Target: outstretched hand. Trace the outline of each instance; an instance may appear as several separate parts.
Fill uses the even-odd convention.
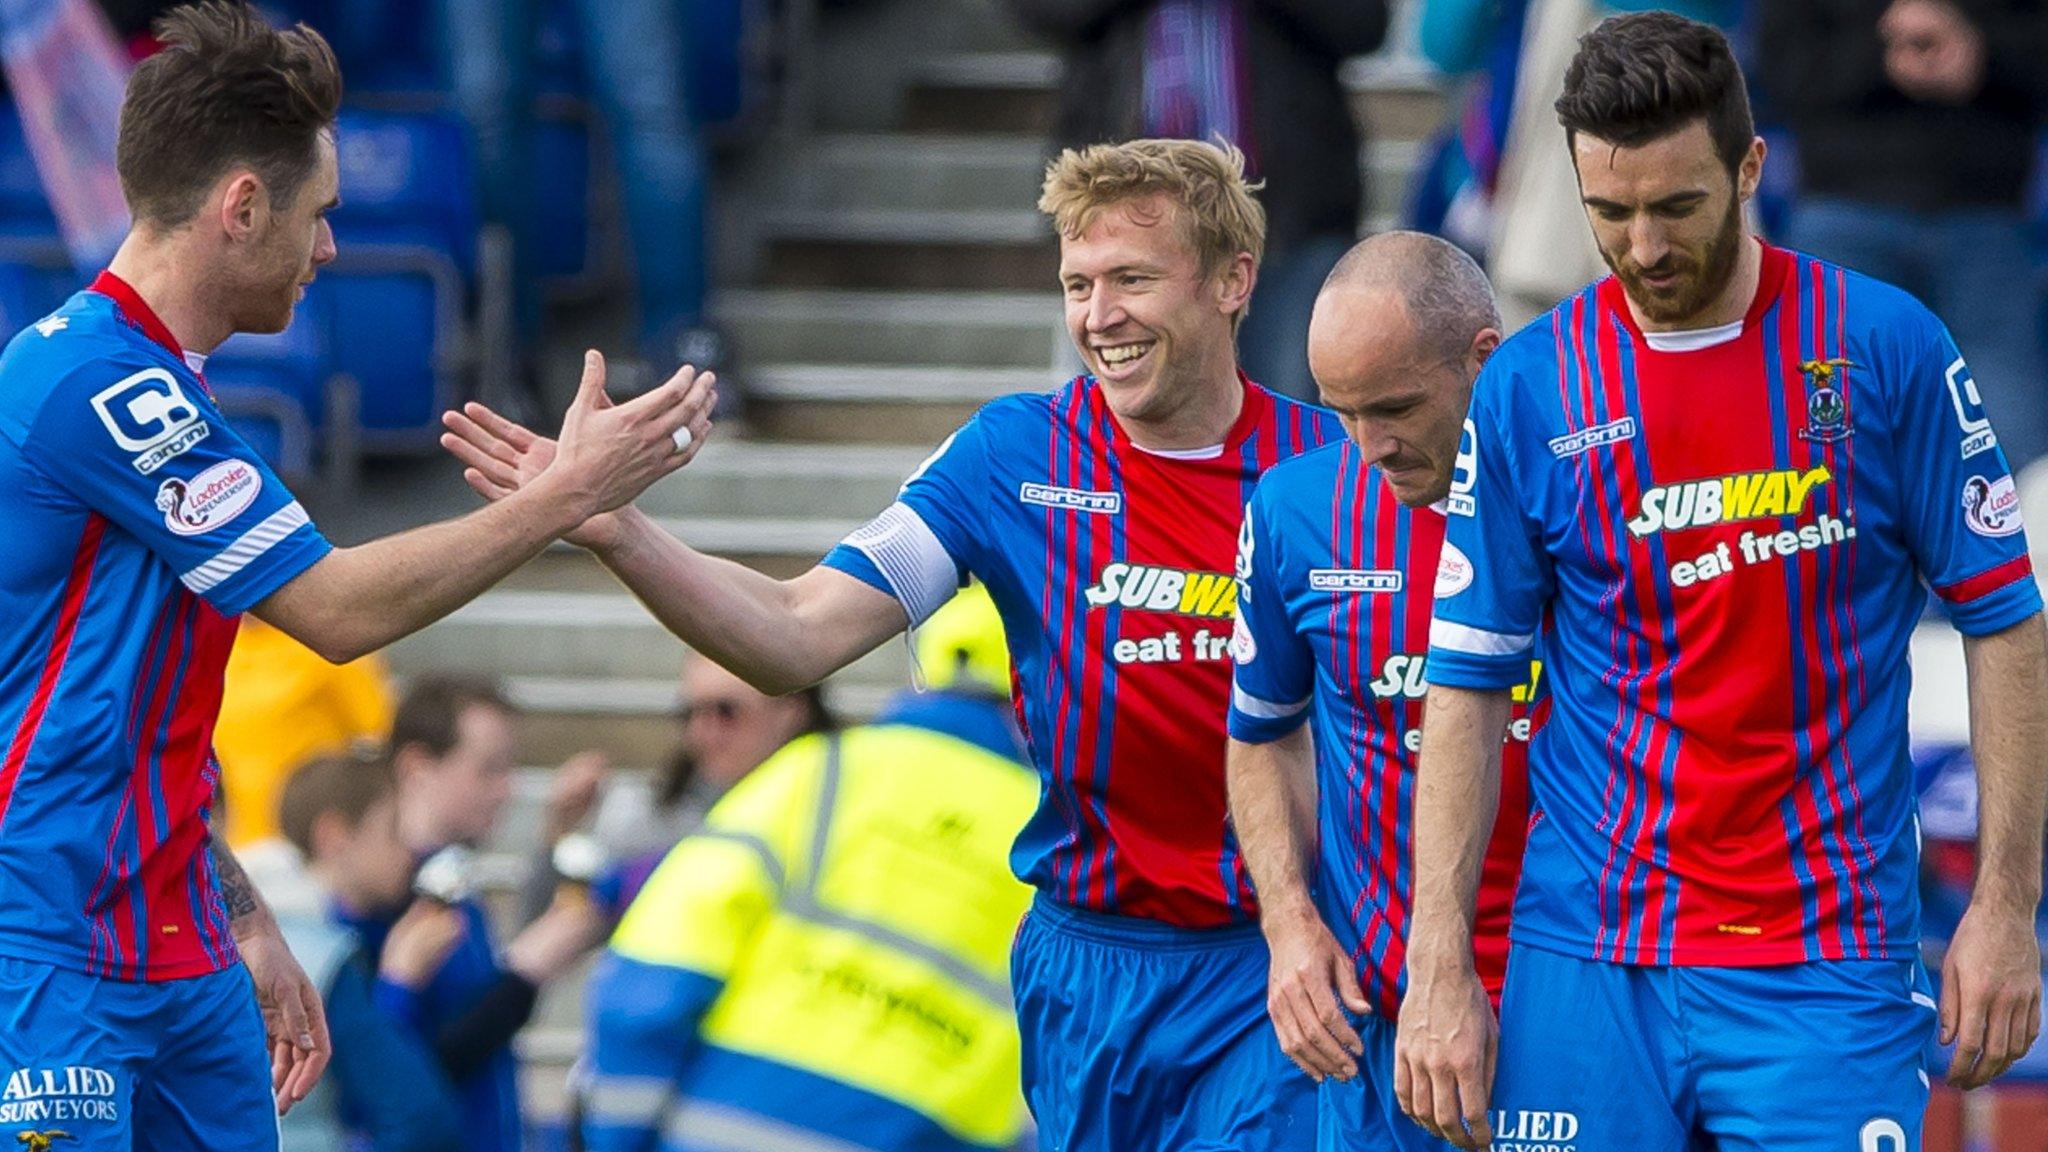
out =
[[[552,470],[586,493],[595,512],[564,539],[599,551],[617,540],[619,525],[613,510],[631,501],[650,484],[692,460],[710,433],[710,414],[716,400],[715,375],[685,365],[663,385],[625,404],[614,404],[604,389],[605,367],[601,354],[588,352],[576,400],[565,417],[561,442],[542,436],[474,401],[443,416],[442,445],[465,465],[464,480],[486,500],[501,500]]]

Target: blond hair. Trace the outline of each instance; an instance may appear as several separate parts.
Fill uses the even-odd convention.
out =
[[[1244,153],[1218,136],[1216,143],[1181,139],[1141,139],[1065,150],[1047,166],[1038,208],[1050,216],[1062,237],[1078,238],[1106,208],[1141,198],[1161,196],[1175,207],[1181,230],[1197,253],[1204,276],[1211,275],[1241,253],[1249,253],[1255,265],[1262,259],[1267,223],[1264,210],[1253,195],[1263,184],[1246,180]]]

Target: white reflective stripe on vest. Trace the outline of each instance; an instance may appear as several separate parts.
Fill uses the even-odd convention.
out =
[[[878,1152],[866,1146],[845,1142],[724,1105],[686,1100],[678,1107],[664,1128],[664,1144],[709,1152]]]
[[[587,1120],[599,1124],[625,1127],[648,1128],[658,1124],[675,1094],[675,1083],[671,1079],[655,1076],[638,1077],[593,1075],[582,1095],[583,1114]]]
[[[855,935],[884,948],[910,956],[939,970],[958,986],[1006,1010],[1014,1010],[1014,998],[1007,981],[993,979],[949,952],[909,937],[889,927],[824,907],[817,898],[818,879],[824,865],[841,776],[841,742],[836,734],[828,737],[809,866],[801,883],[787,890],[781,913],[799,921]]]

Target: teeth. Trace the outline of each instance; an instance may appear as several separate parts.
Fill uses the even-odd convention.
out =
[[[1142,356],[1151,347],[1149,343],[1103,347],[1097,351],[1104,362],[1113,366],[1120,366],[1135,360]]]

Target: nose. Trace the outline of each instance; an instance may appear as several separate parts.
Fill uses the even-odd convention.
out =
[[[1399,454],[1400,442],[1387,430],[1372,420],[1360,420],[1354,421],[1351,431],[1368,465],[1379,465]]]
[[[1099,285],[1090,294],[1087,306],[1086,322],[1087,332],[1098,334],[1109,331],[1121,323],[1125,316],[1120,300],[1115,292],[1106,286]]]
[[[1630,223],[1629,234],[1630,258],[1640,268],[1651,268],[1659,264],[1670,251],[1670,245],[1663,226],[1649,213],[1641,213]]]
[[[313,263],[316,268],[324,266],[336,258],[338,251],[331,224],[323,217],[319,222],[319,229],[313,253]]]

